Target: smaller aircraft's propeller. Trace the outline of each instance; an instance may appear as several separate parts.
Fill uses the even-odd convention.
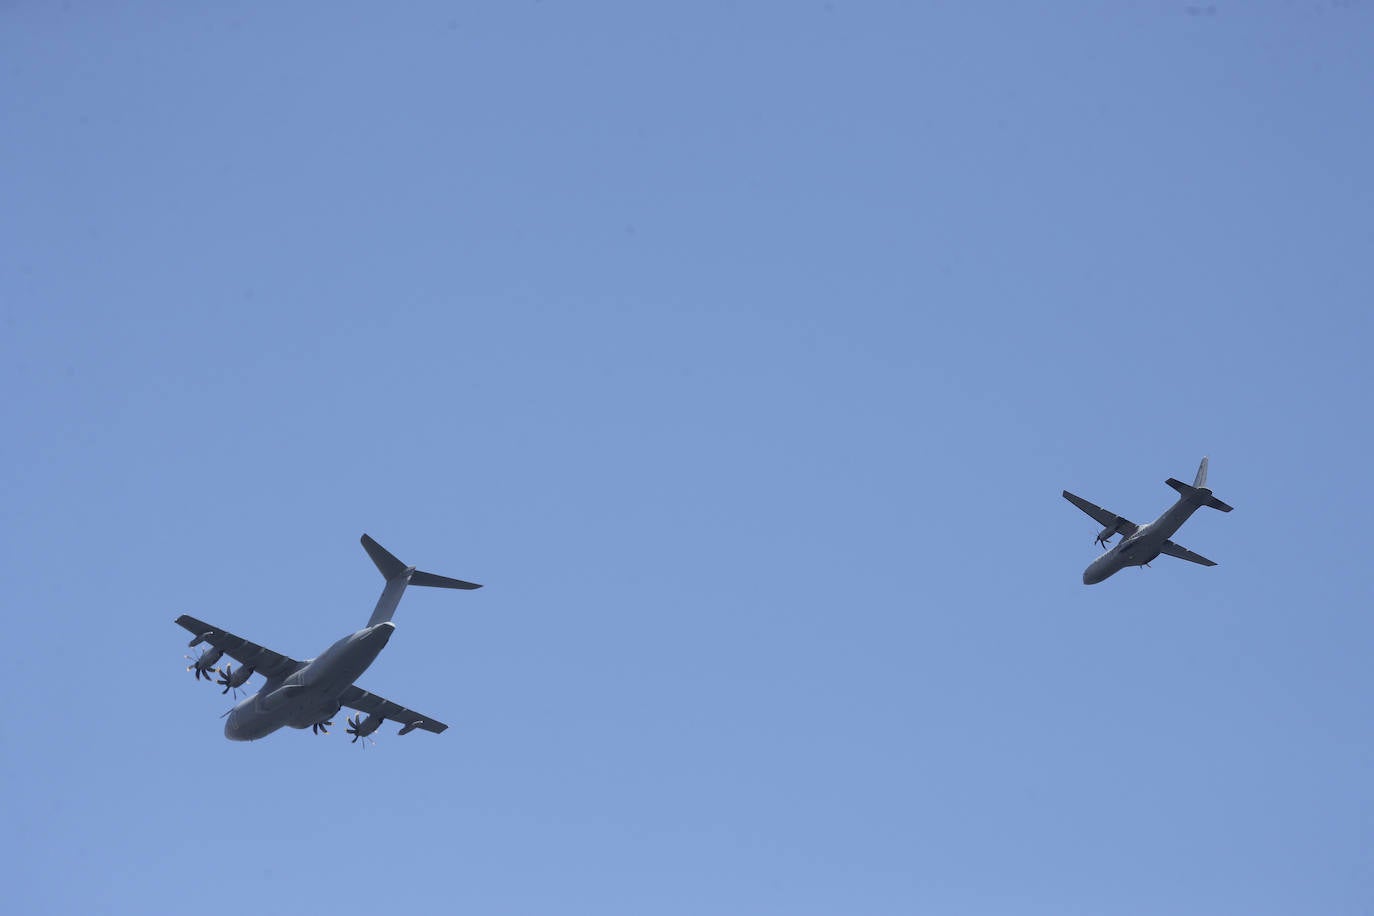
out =
[[[371,732],[375,730],[376,724],[369,726],[360,714],[347,719],[348,728],[345,733],[353,736],[351,743],[356,743],[359,739],[363,739],[363,750],[370,743],[376,745],[375,739],[370,737]]]
[[[332,725],[332,720],[326,720],[312,725],[312,732],[316,734],[327,733],[328,727]]]

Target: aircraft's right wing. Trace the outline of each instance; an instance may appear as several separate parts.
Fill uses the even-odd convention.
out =
[[[193,644],[203,641],[220,650],[243,665],[251,667],[269,679],[290,674],[302,663],[187,615],[181,615],[174,621],[197,637]]]
[[[1127,537],[1131,536],[1137,530],[1138,526],[1128,520],[1098,506],[1069,492],[1065,489],[1062,496],[1069,501],[1104,527],[1111,527],[1115,532]]]
[[[1215,562],[1167,539],[1160,548],[1160,553],[1209,567],[1218,565]]]
[[[378,715],[403,725],[402,733],[416,727],[434,733],[442,733],[448,726],[443,723],[401,706],[353,685],[346,689],[338,700],[342,705],[365,713]]]

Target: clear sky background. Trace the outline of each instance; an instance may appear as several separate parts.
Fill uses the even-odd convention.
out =
[[[543,3],[5,3],[0,11],[0,374],[4,431],[3,886],[12,913],[379,912],[518,914],[1353,914],[1374,911],[1374,703],[1368,533],[1374,205],[1374,6],[1366,2],[826,3]],[[289,729],[249,745],[221,737],[227,698],[185,672],[183,611],[300,658],[365,623],[382,582],[356,541],[363,531],[420,568],[486,583],[480,592],[409,591],[391,644],[360,683],[452,725],[442,736],[383,729],[373,750]],[[1217,569],[1167,559],[1085,588],[1096,525],[1059,497],[1065,487],[1141,523],[1165,509],[1204,453],[1229,515],[1202,511],[1177,536]]]

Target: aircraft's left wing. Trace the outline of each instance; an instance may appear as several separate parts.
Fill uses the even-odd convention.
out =
[[[365,713],[378,715],[403,725],[402,733],[417,728],[435,733],[442,733],[448,726],[445,724],[370,693],[354,685],[346,689],[338,700],[342,705]]]
[[[1161,547],[1160,552],[1166,555],[1209,567],[1218,565],[1215,562],[1167,539]]]
[[[243,665],[251,667],[269,679],[290,674],[302,663],[187,615],[180,615],[175,622],[199,638],[196,642],[203,641],[220,650]]]
[[[1111,527],[1116,532],[1127,538],[1136,532],[1137,526],[1132,522],[1069,492],[1065,489],[1062,496],[1069,501],[1104,527]]]

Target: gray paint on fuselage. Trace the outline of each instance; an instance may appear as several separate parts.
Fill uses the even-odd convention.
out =
[[[245,741],[261,739],[284,726],[302,729],[327,720],[342,708],[338,697],[366,671],[389,640],[395,628],[394,622],[386,621],[357,631],[337,641],[316,658],[303,662],[299,668],[288,676],[269,681],[255,694],[238,703],[227,715],[224,735],[231,740]]]
[[[1196,495],[1182,497],[1154,521],[1141,527],[1132,535],[1119,542],[1091,563],[1083,573],[1083,584],[1098,584],[1126,567],[1145,565],[1158,557],[1164,544],[1203,504],[1212,491],[1203,489]]]

